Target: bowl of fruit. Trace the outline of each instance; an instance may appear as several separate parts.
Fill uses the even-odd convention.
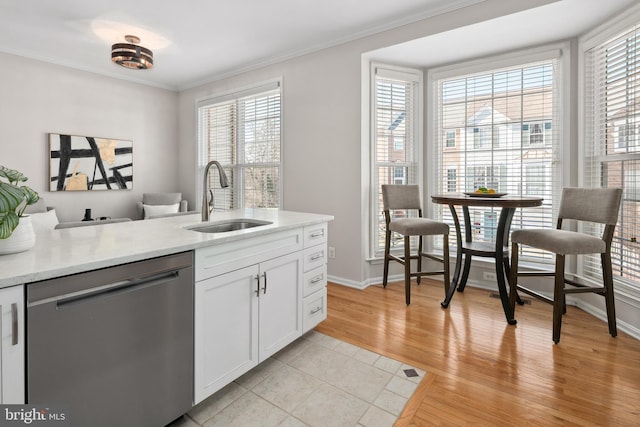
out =
[[[508,193],[502,193],[498,192],[494,189],[492,188],[480,187],[475,190],[476,191],[470,192],[465,192],[464,194],[471,197],[483,197],[487,198],[496,197],[501,197],[507,194]]]

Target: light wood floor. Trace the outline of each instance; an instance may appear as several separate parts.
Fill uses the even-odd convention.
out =
[[[424,279],[420,286],[413,284],[411,306],[405,306],[403,284],[391,282],[385,290],[379,284],[362,291],[333,284],[328,285],[328,319],[316,327],[318,331],[426,370],[426,375],[398,421],[396,426],[435,425],[470,425],[515,426],[525,425],[608,426],[640,426],[640,341],[618,331],[618,338],[611,338],[606,323],[575,307],[569,307],[564,317],[560,344],[554,345],[551,333],[551,306],[535,299],[531,304],[516,308],[517,325],[511,326],[506,323],[499,299],[489,297],[490,291],[468,288],[462,293],[456,293],[448,309],[442,309],[439,304],[444,294],[441,283]]]

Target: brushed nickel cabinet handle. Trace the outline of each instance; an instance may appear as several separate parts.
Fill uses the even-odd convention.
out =
[[[311,239],[312,238],[323,237],[324,235],[324,230],[320,230],[319,232],[314,232],[310,234]]]
[[[324,257],[324,252],[318,252],[310,257],[310,260],[313,261],[320,259]]]
[[[310,283],[313,284],[317,284],[317,283],[322,281],[323,279],[323,275],[318,275],[310,280]]]
[[[312,315],[322,310],[322,307],[317,307],[313,309],[312,309],[310,313]]]
[[[255,277],[255,278],[257,282],[257,287],[255,291],[255,292],[258,298],[260,294],[260,276],[258,273]]]
[[[263,294],[266,294],[267,290],[267,274],[265,271],[263,274],[264,281]]]

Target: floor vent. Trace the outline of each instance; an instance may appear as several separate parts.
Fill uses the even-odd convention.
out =
[[[488,295],[492,298],[500,299],[500,297],[499,293],[493,292],[492,292]],[[531,299],[521,297],[521,299],[525,305],[531,305]]]
[[[413,377],[418,377],[419,375],[415,369],[404,369],[404,372],[405,374],[408,378]]]

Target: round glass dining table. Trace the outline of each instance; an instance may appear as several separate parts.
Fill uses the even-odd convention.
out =
[[[506,279],[509,274],[509,253],[508,248],[511,224],[516,208],[534,207],[542,205],[543,198],[537,197],[503,194],[446,193],[431,196],[432,203],[448,205],[454,222],[457,243],[456,262],[453,276],[445,298],[441,305],[446,308],[449,304],[456,289],[460,292],[464,290],[470,271],[472,256],[495,258],[495,266],[498,289],[504,312],[508,323],[517,324],[510,306]],[[501,208],[495,236],[495,242],[474,242],[469,210],[470,207],[493,208]],[[464,219],[464,241],[459,218],[456,210],[456,206],[461,206]],[[462,268],[462,258],[464,254],[464,268]]]

